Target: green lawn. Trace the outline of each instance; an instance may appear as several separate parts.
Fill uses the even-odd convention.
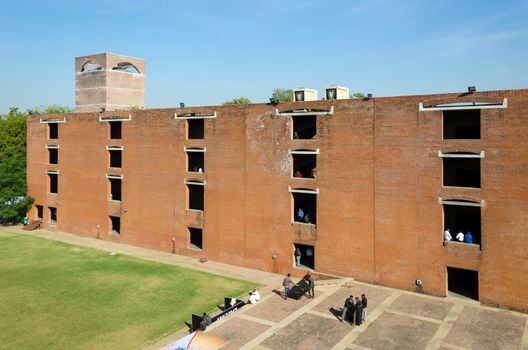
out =
[[[223,303],[223,296],[239,296],[253,287],[252,283],[121,255],[111,255],[107,252],[79,247],[35,237],[0,232],[0,349],[136,349],[152,343],[166,335],[185,326],[184,321],[190,321],[190,314],[214,310],[217,304]]]

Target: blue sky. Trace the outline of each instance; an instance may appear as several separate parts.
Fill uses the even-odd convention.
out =
[[[351,92],[363,92],[383,96],[462,91],[469,85],[476,85],[479,90],[528,88],[528,1],[455,1],[321,0],[189,1],[89,0],[77,1],[55,0],[18,1],[3,2],[0,14],[0,61],[2,68],[0,83],[0,113],[5,113],[11,105],[24,109],[40,105],[58,104],[71,106],[75,104],[74,57],[107,51],[142,58],[147,61],[147,107],[173,107],[183,101],[188,105],[214,105],[236,97],[245,96],[256,102],[266,102],[274,88],[310,87],[322,91],[326,85],[337,84],[349,87]]]

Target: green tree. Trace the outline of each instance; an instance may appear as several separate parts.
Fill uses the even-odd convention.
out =
[[[27,211],[33,203],[34,199],[27,196],[26,173],[26,130],[27,114],[19,111],[19,108],[11,108],[9,112],[5,115],[0,115],[0,222],[12,223],[19,222],[25,215]]]
[[[235,105],[248,105],[252,103],[248,98],[244,97],[238,97],[240,98],[235,98],[231,100],[229,100],[223,103],[224,106]]]
[[[47,106],[41,105],[27,110],[27,114],[30,115],[37,115],[54,114],[73,113],[74,109],[68,106],[56,105],[51,105]]]
[[[278,102],[292,102],[293,100],[293,90],[289,89],[275,88],[270,98]]]

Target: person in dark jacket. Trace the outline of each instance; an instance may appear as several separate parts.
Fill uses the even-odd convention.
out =
[[[366,320],[366,313],[367,303],[367,299],[364,293],[363,295],[362,293],[361,297],[361,301],[363,310],[362,315],[362,321],[365,322]]]
[[[361,301],[357,296],[355,299],[355,317],[356,325],[360,326],[362,322],[362,318],[363,308]]]
[[[353,307],[354,299],[352,295],[350,295],[350,297],[346,299],[344,304],[341,318],[341,322],[342,322],[350,317],[349,312],[351,311],[353,317]]]

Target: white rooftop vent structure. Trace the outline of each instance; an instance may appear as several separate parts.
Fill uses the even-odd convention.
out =
[[[349,99],[350,97],[349,93],[349,89],[345,87],[336,85],[330,85],[325,88],[325,97],[327,100],[342,99]]]
[[[317,90],[308,88],[299,88],[293,90],[293,99],[295,102],[304,101],[313,101],[317,100]]]

